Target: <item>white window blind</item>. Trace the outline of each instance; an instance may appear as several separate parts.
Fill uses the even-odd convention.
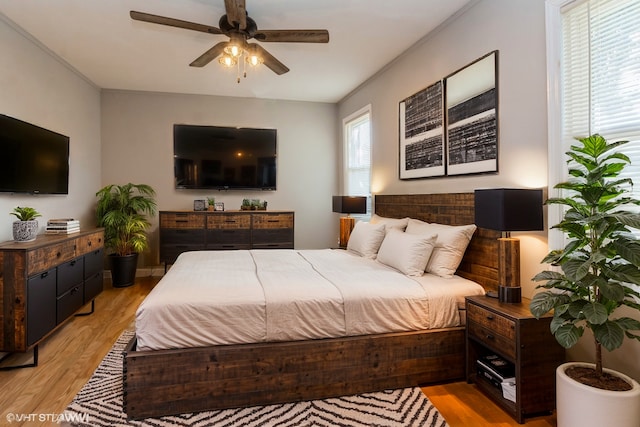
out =
[[[567,159],[563,154],[574,141],[574,137],[599,133],[609,141],[630,140],[618,150],[631,157],[631,165],[626,168],[624,175],[634,181],[633,191],[636,198],[640,198],[640,0],[588,0],[571,3],[562,10],[561,94],[562,100],[562,158],[558,160],[563,162]]]
[[[368,212],[370,212],[370,192],[371,146],[370,110],[367,106],[366,108],[355,113],[344,120],[345,159],[344,182],[344,195],[355,196],[368,196]]]

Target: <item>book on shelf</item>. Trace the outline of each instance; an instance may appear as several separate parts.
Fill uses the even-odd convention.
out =
[[[54,228],[52,229],[48,227],[45,231],[45,234],[70,234],[75,233],[80,231],[79,227],[70,228],[58,229]]]
[[[476,363],[478,374],[491,382],[497,387],[501,387],[502,383],[513,380],[515,376],[515,366],[511,363],[494,354],[483,356],[477,359]]]
[[[80,225],[80,221],[76,219],[70,218],[58,218],[54,219],[50,219],[48,222],[47,220],[47,225],[54,226],[71,226]]]

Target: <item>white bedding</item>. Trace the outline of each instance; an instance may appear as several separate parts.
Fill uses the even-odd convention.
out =
[[[313,250],[200,251],[183,253],[139,307],[136,314],[136,331],[139,350],[199,347],[213,345],[313,339],[460,326],[458,308],[466,296],[482,294],[485,290],[478,284],[460,277],[444,278],[428,274],[418,277],[409,277],[373,260],[359,257],[342,250]]]

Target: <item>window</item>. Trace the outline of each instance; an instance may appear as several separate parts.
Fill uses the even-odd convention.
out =
[[[551,30],[549,37],[549,65],[550,87],[558,89],[550,95],[549,120],[550,127],[549,146],[550,186],[567,179],[566,152],[575,137],[599,133],[609,141],[626,140],[631,141],[620,148],[633,162],[625,170],[625,175],[634,181],[634,197],[640,197],[640,24],[640,0],[598,0],[568,1],[552,0],[547,17]],[[549,211],[549,224],[558,223],[561,217],[561,211]],[[550,245],[558,242],[558,237],[550,236]],[[554,195],[554,190],[550,189],[550,196]],[[552,247],[561,247],[559,243]]]
[[[367,196],[367,212],[371,213],[371,190],[370,190],[371,146],[370,105],[343,119],[344,145],[344,177],[343,194],[351,196]]]

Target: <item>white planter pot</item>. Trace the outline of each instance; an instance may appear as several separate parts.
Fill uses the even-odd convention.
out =
[[[621,377],[634,386],[630,391],[609,391],[587,386],[576,381],[566,375],[565,370],[572,366],[586,366],[593,367],[593,364],[576,362],[571,362],[559,366],[556,370],[556,391],[557,427],[601,427],[605,426],[626,427],[640,427],[640,385],[633,379],[623,374],[609,369],[604,370],[609,373]]]
[[[39,226],[37,220],[32,220],[28,221],[15,221],[13,224],[13,237],[16,242],[27,242],[32,241],[36,239]]]

